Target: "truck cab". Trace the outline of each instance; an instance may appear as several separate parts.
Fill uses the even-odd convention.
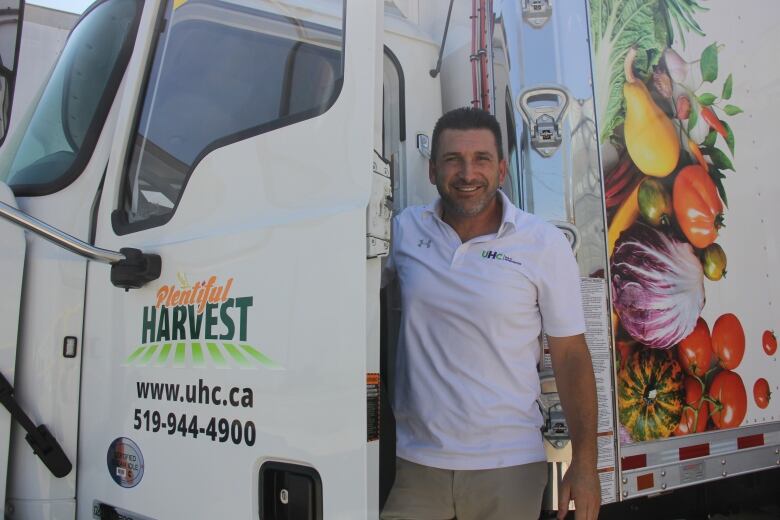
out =
[[[604,66],[595,47],[595,12],[604,2],[510,2],[307,0],[98,0],[80,17],[45,85],[0,149],[0,258],[4,264],[0,371],[8,383],[0,392],[15,411],[0,417],[1,482],[8,518],[263,518],[377,518],[394,478],[394,430],[390,400],[399,308],[396,287],[380,288],[382,264],[391,247],[390,218],[408,206],[429,203],[436,193],[427,176],[432,126],[442,113],[458,106],[476,106],[494,113],[502,126],[509,173],[502,189],[515,204],[556,224],[569,237],[580,267],[591,353],[599,388],[599,473],[604,504],[664,491],[667,472],[678,476],[668,487],[688,486],[715,478],[710,452],[690,451],[702,466],[678,473],[682,458],[669,462],[668,453],[706,443],[749,437],[751,455],[729,448],[717,455],[748,472],[770,467],[779,429],[774,418],[753,413],[740,428],[646,443],[624,438],[620,415],[621,358],[616,345],[627,334],[611,304],[612,211],[602,189],[622,148],[602,136],[602,98],[597,97]],[[545,505],[551,510],[572,453],[565,418],[559,404],[544,341],[540,338],[539,367],[550,479]]]

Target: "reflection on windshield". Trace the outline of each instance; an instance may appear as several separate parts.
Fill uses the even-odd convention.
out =
[[[128,59],[119,60],[123,48],[134,35],[141,7],[139,0],[107,0],[94,8],[74,29],[29,120],[17,147],[10,153],[14,154],[10,169],[0,175],[18,194],[39,194],[43,191],[55,191],[72,179],[72,167],[80,156],[88,156],[100,130],[115,92],[106,92],[111,80],[123,71]]]

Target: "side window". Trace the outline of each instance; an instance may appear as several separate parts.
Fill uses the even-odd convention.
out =
[[[95,5],[84,16],[72,32],[34,110],[20,129],[22,136],[16,145],[11,143],[4,157],[10,164],[3,179],[13,190],[17,196],[42,195],[54,192],[66,186],[76,178],[91,155],[130,57],[143,3],[138,0],[106,0]]]
[[[115,227],[120,234],[165,224],[173,215],[189,177],[201,158],[215,148],[319,115],[331,106],[338,95],[343,77],[343,59],[342,0],[330,0],[320,5],[328,12],[316,21],[300,19],[299,13],[315,16],[311,11],[294,10],[271,2],[263,5],[272,11],[250,9],[237,3],[218,0],[191,0],[184,3],[168,0],[164,16],[164,30],[160,33],[129,155],[120,209],[116,214]]]

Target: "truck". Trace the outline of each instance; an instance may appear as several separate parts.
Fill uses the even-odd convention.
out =
[[[170,518],[377,519],[394,477],[394,428],[390,400],[399,312],[396,288],[380,288],[382,263],[390,248],[391,215],[436,197],[427,177],[433,123],[448,109],[469,105],[493,112],[502,127],[509,174],[501,189],[519,207],[556,224],[569,239],[579,264],[589,347],[598,391],[598,469],[604,514],[655,496],[705,489],[750,474],[776,479],[780,456],[777,347],[778,218],[772,207],[780,189],[770,149],[779,109],[769,100],[780,80],[773,63],[780,6],[766,0],[735,7],[730,2],[686,0],[384,0],[98,0],[78,19],[47,81],[0,150],[0,254],[4,295],[0,302],[0,403],[0,487],[7,519]],[[571,447],[542,334],[539,347],[540,413],[550,471],[544,509],[556,509],[558,485],[571,458]]]

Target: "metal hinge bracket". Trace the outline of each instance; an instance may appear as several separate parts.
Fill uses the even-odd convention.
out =
[[[531,145],[539,154],[546,158],[551,157],[562,143],[562,121],[569,104],[569,97],[565,90],[555,87],[540,87],[526,90],[518,96],[517,105],[530,131]]]
[[[374,151],[372,171],[371,195],[367,209],[367,259],[389,255],[390,243],[390,236],[392,213],[392,188],[390,163],[378,153]]]

